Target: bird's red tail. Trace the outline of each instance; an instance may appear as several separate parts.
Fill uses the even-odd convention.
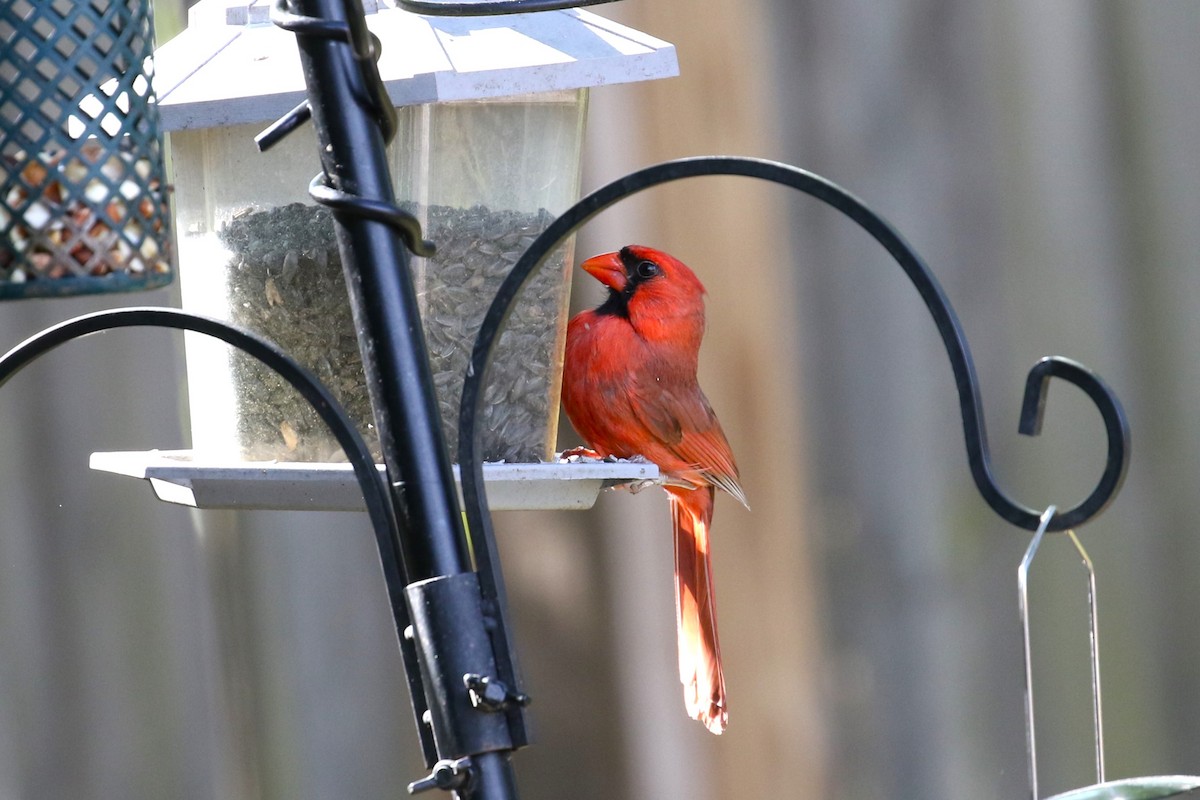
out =
[[[709,485],[692,490],[668,487],[674,530],[678,644],[680,672],[688,715],[705,725],[714,734],[723,733],[728,721],[725,689],[717,629],[715,602],[708,530],[713,512],[715,489]]]

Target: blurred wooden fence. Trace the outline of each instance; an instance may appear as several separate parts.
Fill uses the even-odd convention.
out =
[[[579,254],[638,241],[667,248],[694,266],[710,290],[710,322],[701,379],[729,431],[755,511],[719,504],[714,532],[722,632],[730,662],[731,730],[718,740],[682,717],[674,668],[668,522],[662,497],[610,495],[592,513],[504,515],[499,524],[521,648],[535,703],[539,745],[516,756],[525,798],[1026,797],[1015,570],[1028,537],[992,516],[969,483],[950,369],[930,320],[900,271],[867,236],[830,211],[778,188],[716,178],[654,191],[606,213],[580,237]],[[682,78],[593,93],[586,187],[665,157],[727,152],[788,160],[840,182],[889,218],[933,266],[962,319],[978,365],[999,478],[1022,503],[1073,505],[1099,477],[1102,427],[1078,391],[1053,386],[1044,435],[1021,442],[1014,429],[1025,372],[1043,354],[1073,356],[1102,373],[1126,403],[1134,430],[1134,468],[1115,506],[1081,534],[1098,567],[1110,775],[1200,772],[1200,632],[1192,620],[1200,506],[1200,151],[1200,6],[1193,1],[964,3],[760,0],[743,3],[628,3],[599,10],[678,44]],[[398,796],[420,769],[384,597],[365,520],[355,515],[191,513],[155,502],[145,486],[86,470],[90,451],[181,446],[182,347],[172,333],[121,332],[81,341],[45,359],[0,392],[0,798],[378,798]],[[1053,540],[1033,577],[1043,795],[1091,781],[1082,586],[1074,558]],[[11,303],[0,308],[0,348],[68,316],[114,303],[173,303],[169,291],[140,297]],[[596,302],[595,289],[582,280],[579,302]]]

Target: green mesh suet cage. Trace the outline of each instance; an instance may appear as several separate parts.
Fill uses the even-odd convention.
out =
[[[170,218],[157,111],[151,86],[154,39],[150,0],[2,0],[0,10],[0,299],[57,296],[153,288],[169,283],[172,277]]]

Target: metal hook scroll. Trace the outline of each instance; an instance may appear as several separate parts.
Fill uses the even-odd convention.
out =
[[[421,720],[427,708],[414,642],[403,634],[410,622],[404,587],[408,584],[402,543],[406,535],[404,518],[396,514],[386,483],[363,439],[336,399],[318,379],[274,343],[257,334],[222,321],[170,308],[132,307],[90,313],[66,321],[41,331],[0,356],[0,387],[21,370],[46,353],[70,341],[89,335],[121,328],[156,327],[195,332],[218,339],[240,350],[274,371],[297,391],[330,429],[351,465],[360,488],[375,537],[410,691],[416,725],[426,760],[436,759],[436,751],[427,726]]]
[[[977,376],[963,330],[944,292],[926,264],[893,227],[851,193],[817,175],[779,162],[735,156],[712,156],[663,162],[631,173],[589,194],[556,219],[528,248],[502,284],[483,321],[470,360],[461,401],[459,430],[473,434],[460,436],[459,457],[465,511],[481,575],[488,575],[495,557],[491,524],[483,484],[476,418],[481,414],[482,390],[493,348],[519,291],[545,258],[572,233],[600,212],[627,197],[657,185],[690,177],[729,175],[757,178],[792,187],[842,212],[875,238],[901,266],[925,303],[945,344],[957,388],[970,470],[980,494],[995,512],[1012,524],[1031,531],[1040,527],[1041,513],[1014,501],[998,486],[992,471]],[[1080,526],[1108,506],[1123,482],[1129,459],[1129,426],[1118,399],[1099,377],[1077,362],[1055,356],[1041,360],[1029,373],[1019,427],[1021,434],[1034,435],[1039,432],[1050,378],[1058,377],[1080,387],[1099,409],[1108,439],[1107,463],[1100,481],[1083,503],[1048,520],[1048,531],[1058,531]]]
[[[1029,775],[1032,800],[1039,799],[1033,684],[1033,675],[1028,588],[1030,570],[1045,534],[1056,514],[1056,507],[1050,506],[1041,516],[1039,526],[1026,551],[1018,569],[1018,598],[1024,645],[1025,711]],[[1098,632],[1096,578],[1093,562],[1073,530],[1069,529],[1065,532],[1081,559],[1087,578],[1087,594],[1089,629],[1089,655],[1090,659],[1095,758],[1097,784],[1105,783],[1105,771]]]
[[[223,321],[171,308],[149,307],[128,307],[85,314],[52,326],[34,335],[0,356],[0,389],[18,372],[43,355],[70,341],[90,335],[123,328],[156,327],[195,332],[218,339],[246,353],[277,373],[303,397],[326,424],[345,453],[363,493],[367,512],[381,545],[390,549],[398,540],[398,524],[384,480],[376,468],[369,449],[337,400],[317,378],[271,341],[255,333]],[[394,551],[395,565],[399,566],[400,550]]]

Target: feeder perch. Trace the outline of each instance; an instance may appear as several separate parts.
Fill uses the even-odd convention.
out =
[[[78,3],[71,0],[11,0],[0,4],[0,299],[61,296],[155,288],[171,282],[170,222],[157,113],[150,81],[153,29],[150,0]]]
[[[350,463],[324,464],[204,460],[191,451],[93,452],[90,461],[91,469],[147,480],[160,500],[198,508],[302,510],[325,511],[360,511],[364,508],[361,490]],[[600,491],[614,485],[659,479],[658,467],[647,462],[600,462],[589,463],[489,464],[483,466],[492,510],[584,510],[593,506]]]
[[[382,45],[378,68],[398,114],[399,126],[388,152],[396,197],[438,248],[431,258],[413,258],[412,268],[444,431],[452,453],[456,448],[459,401],[473,341],[484,313],[504,277],[533,239],[578,198],[582,138],[590,87],[671,76],[678,72],[673,46],[579,9],[468,18],[426,17],[368,0],[366,22]],[[370,443],[375,437],[330,209],[312,202],[306,190],[320,167],[313,130],[307,125],[259,153],[254,136],[306,98],[295,37],[271,24],[264,4],[232,5],[226,0],[203,0],[190,12],[190,28],[158,50],[156,85],[173,160],[182,293],[184,309],[233,322],[276,341],[329,386]],[[511,315],[495,361],[480,429],[487,461],[536,462],[553,457],[572,253],[569,242],[550,257]],[[203,458],[325,462],[341,460],[339,448],[300,400],[270,375],[222,346],[190,336],[186,343],[193,448]]]

